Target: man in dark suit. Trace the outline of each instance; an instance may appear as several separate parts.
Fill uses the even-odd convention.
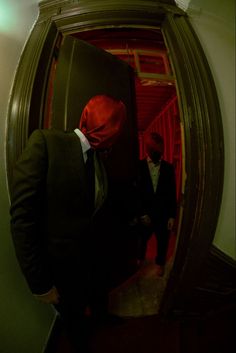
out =
[[[11,190],[11,230],[17,258],[29,287],[38,300],[55,306],[70,334],[82,352],[86,351],[86,313],[88,306],[93,319],[99,321],[106,320],[107,314],[106,266],[106,214],[104,208],[107,192],[107,184],[106,173],[99,155],[105,152],[112,147],[118,138],[126,120],[126,108],[122,102],[101,94],[92,98],[84,108],[78,128],[71,132],[66,132],[54,130],[37,130],[33,132],[26,147],[16,165]]]
[[[139,254],[139,260],[144,260],[146,251],[147,243],[153,232],[155,233],[157,244],[157,255],[155,261],[157,265],[157,274],[163,277],[170,232],[173,228],[176,215],[176,190],[175,175],[173,166],[162,158],[164,151],[164,142],[162,137],[155,132],[154,132],[144,134],[144,141],[146,152],[146,158],[140,161],[139,180],[140,202],[140,232],[141,236]]]

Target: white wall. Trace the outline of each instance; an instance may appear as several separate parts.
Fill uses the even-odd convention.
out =
[[[30,293],[19,269],[15,256],[12,244],[9,227],[9,204],[6,180],[6,172],[5,149],[7,118],[7,108],[15,72],[23,47],[38,14],[38,0],[0,0],[0,76],[1,80],[0,91],[0,194],[0,300],[0,353],[41,353],[46,342],[47,338],[54,316],[52,308],[38,303]]]
[[[225,153],[225,167],[223,197],[220,214],[213,244],[235,260],[236,258],[235,227],[235,0],[191,0],[187,11],[191,22],[200,40],[212,71],[219,99],[222,117],[224,133]]]

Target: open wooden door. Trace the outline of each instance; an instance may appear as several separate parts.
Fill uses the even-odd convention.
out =
[[[115,56],[86,42],[70,36],[66,36],[63,40],[60,49],[53,85],[53,93],[51,117],[47,127],[51,127],[64,130],[69,130],[74,129],[77,125],[84,107],[90,98],[98,94],[107,94],[123,101],[127,108],[128,116],[128,120],[119,143],[114,149],[112,157],[109,164],[109,172],[116,178],[126,178],[134,172],[135,161],[138,157],[138,143],[135,113],[135,93],[133,75],[133,69],[125,62],[119,59]],[[118,162],[121,156],[122,162],[122,168]]]
[[[107,94],[123,101],[127,108],[128,118],[126,125],[118,142],[113,148],[112,152],[105,164],[109,179],[109,189],[108,200],[109,218],[111,233],[109,236],[109,250],[111,253],[111,263],[107,265],[112,269],[111,274],[111,278],[112,286],[116,285],[121,281],[127,278],[133,271],[132,267],[134,263],[136,241],[135,237],[131,234],[128,224],[129,216],[129,197],[132,182],[136,174],[136,168],[138,160],[138,140],[136,124],[135,107],[135,95],[133,74],[133,70],[128,64],[109,53],[86,42],[70,36],[66,36],[63,40],[61,45],[53,83],[52,106],[52,110],[49,121],[49,127],[65,130],[69,130],[74,129],[77,125],[84,107],[91,97],[100,94]]]

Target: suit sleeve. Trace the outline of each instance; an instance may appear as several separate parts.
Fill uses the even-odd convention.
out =
[[[48,266],[48,261],[46,253],[46,235],[43,225],[45,221],[44,215],[46,208],[45,200],[47,167],[47,152],[45,140],[43,133],[39,130],[35,130],[31,136],[26,147],[16,165],[14,169],[13,176],[10,213],[11,215],[11,232],[17,258],[20,266],[27,282],[31,290],[34,294],[41,294],[47,292],[53,285]]]

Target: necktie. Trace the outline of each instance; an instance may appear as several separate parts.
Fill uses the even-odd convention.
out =
[[[90,210],[93,212],[94,208],[95,189],[95,179],[94,160],[94,151],[91,149],[90,148],[87,152],[87,156],[86,167],[87,175],[88,193],[88,201]]]

